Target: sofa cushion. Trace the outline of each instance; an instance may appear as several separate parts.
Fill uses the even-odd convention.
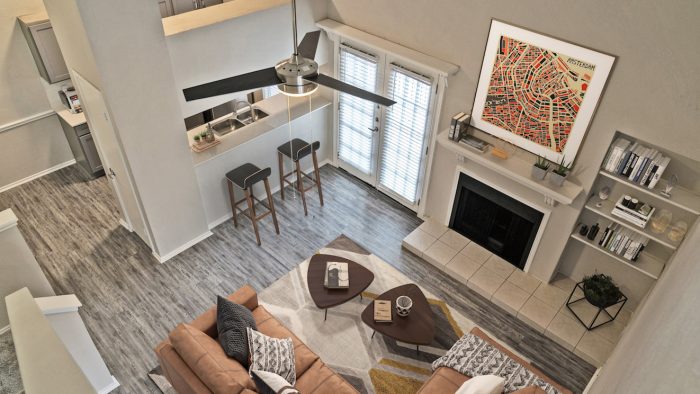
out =
[[[217,324],[218,340],[226,355],[234,359],[246,367],[248,366],[248,360],[249,356],[246,329],[248,328],[257,329],[256,324],[251,311],[244,306],[233,302],[218,295],[217,300]]]
[[[300,376],[295,385],[295,386],[302,394],[356,394],[358,393],[350,384],[328,367],[319,359],[308,368],[304,374]]]
[[[251,370],[250,372],[257,387],[259,393],[264,394],[302,394],[281,376],[271,372],[255,370]]]
[[[169,339],[176,351],[189,367],[214,394],[225,394],[238,393],[246,388],[254,390],[255,385],[244,367],[236,361],[227,357],[218,342],[203,332],[187,324],[180,324],[171,332]]]
[[[481,376],[476,376],[468,380],[462,384],[455,394],[501,394],[504,390],[505,379],[499,376],[493,375],[479,375]]]
[[[461,385],[471,377],[464,375],[453,369],[445,367],[441,367],[437,369],[418,391],[419,393],[442,394],[454,394],[461,386]]]
[[[296,383],[296,378],[294,358],[294,346],[291,338],[285,338],[283,339],[271,337],[247,327],[249,347],[250,345],[250,369],[272,372],[281,376],[292,385]]]
[[[252,312],[257,324],[259,332],[274,338],[291,338],[294,345],[294,350],[296,377],[300,377],[319,357],[314,353],[300,340],[289,330],[285,327],[263,307],[259,306]]]

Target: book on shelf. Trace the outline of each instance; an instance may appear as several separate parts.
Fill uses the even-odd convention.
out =
[[[460,139],[458,143],[464,145],[469,148],[477,151],[481,153],[484,153],[489,144],[485,141],[471,135],[466,135]]]
[[[639,227],[644,228],[655,211],[655,207],[649,205],[644,203],[639,203],[639,208],[630,208],[623,205],[624,196],[621,196],[615,205],[611,212],[612,215],[623,219]]]
[[[374,318],[375,322],[384,322],[388,323],[392,321],[392,313],[391,300],[374,300]]]
[[[348,263],[342,262],[327,262],[326,267],[324,281],[324,287],[331,289],[344,289],[349,287],[349,280]]]
[[[452,117],[450,129],[449,134],[449,139],[454,140],[455,140],[455,134],[457,131],[457,124],[459,119],[465,115],[465,113],[464,112],[460,112]]]
[[[628,261],[636,261],[641,253],[649,242],[649,238],[621,226],[617,223],[611,222],[599,236],[596,243],[595,239],[593,242],[598,244],[599,247]]]
[[[670,158],[664,155],[658,150],[654,148],[643,146],[637,142],[633,142],[623,137],[618,137],[611,146],[602,168],[609,173],[623,177],[629,181],[648,188],[653,189],[660,179],[670,162]]]

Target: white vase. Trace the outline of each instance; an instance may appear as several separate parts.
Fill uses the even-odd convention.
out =
[[[563,186],[564,183],[566,179],[566,176],[563,176],[552,171],[549,175],[549,183],[553,185],[559,187]]]
[[[538,180],[542,180],[544,179],[546,175],[548,170],[547,169],[543,169],[534,165],[532,167],[531,173],[531,177],[534,179]]]

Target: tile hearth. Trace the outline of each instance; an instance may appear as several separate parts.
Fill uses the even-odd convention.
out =
[[[543,283],[538,279],[516,268],[506,261],[451,229],[429,218],[403,240],[403,247],[458,280],[465,282],[467,286],[500,307],[592,364],[600,366],[605,362],[618,340],[631,315],[630,310],[623,309],[615,321],[588,332],[565,306],[566,301],[575,284],[574,280],[559,274],[551,283]],[[596,311],[593,306],[585,302],[574,303],[574,308],[579,315],[592,318]]]

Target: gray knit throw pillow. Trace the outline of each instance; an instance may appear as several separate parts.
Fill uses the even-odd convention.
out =
[[[256,323],[250,310],[244,306],[235,303],[218,295],[217,300],[217,323],[218,339],[226,355],[234,359],[247,368],[249,356],[249,350],[247,332],[248,327],[256,329]]]

